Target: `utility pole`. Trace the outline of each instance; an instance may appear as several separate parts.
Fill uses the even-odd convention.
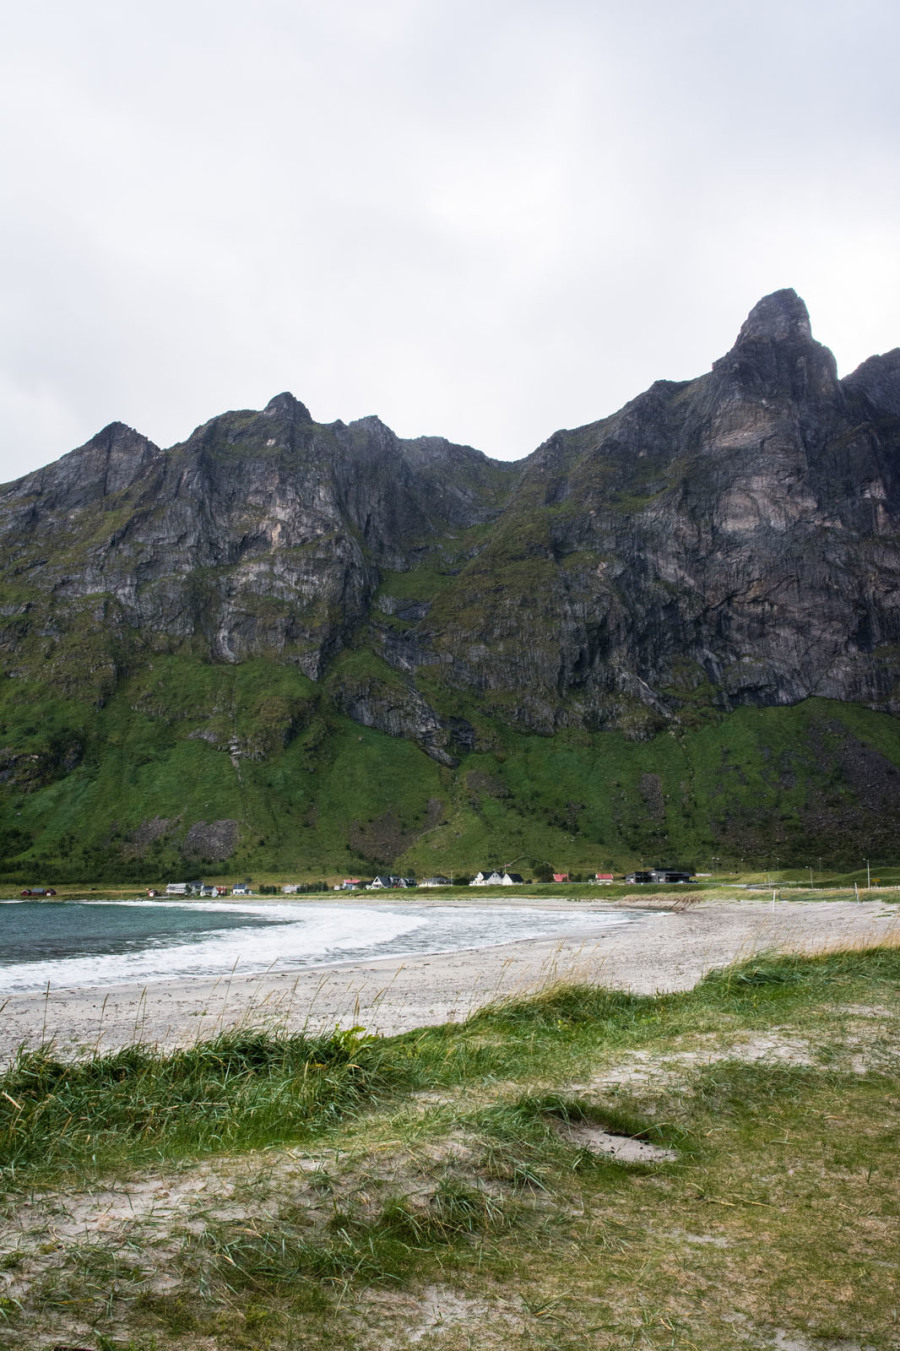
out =
[[[866,858],[867,878],[867,889],[871,889],[871,877],[870,860]]]

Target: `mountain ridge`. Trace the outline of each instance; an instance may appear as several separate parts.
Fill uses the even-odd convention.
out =
[[[351,840],[368,841],[361,857],[387,863],[440,838],[433,774],[449,776],[440,821],[472,804],[467,777],[491,781],[513,738],[559,739],[596,748],[699,736],[750,709],[772,722],[772,711],[819,701],[888,718],[875,740],[893,745],[893,720],[900,710],[900,349],[870,358],[841,381],[796,292],[782,289],[755,305],[729,352],[693,381],[658,381],[615,413],[583,427],[558,431],[520,461],[498,461],[438,437],[398,438],[377,416],[320,425],[291,393],[278,394],[262,409],[221,413],[166,450],[118,422],[54,463],[0,488],[0,689],[5,690],[0,776],[11,830],[24,804],[30,823],[23,859],[60,834],[50,802],[97,784],[107,756],[129,777],[128,752],[108,738],[114,720],[126,744],[150,707],[171,758],[185,738],[227,756],[231,830],[218,833],[252,861],[254,826],[241,804],[241,773],[305,747],[304,820],[318,814],[316,779],[332,745],[357,729],[404,744],[436,766],[411,772],[431,794],[409,808],[428,829],[397,819],[377,848],[368,824],[329,807],[329,859],[352,857]],[[183,843],[196,829],[187,791],[144,792],[137,772],[123,800],[135,832],[157,815]],[[635,810],[661,848],[710,836],[710,828],[669,824],[666,792],[634,789]],[[151,697],[155,671],[168,662],[206,692],[186,711],[173,688]],[[503,789],[523,821],[529,819],[528,784]],[[19,705],[42,710],[43,727],[23,735]],[[246,678],[257,692],[245,710],[236,691]],[[103,847],[113,862],[128,854],[127,840]],[[478,812],[507,798],[478,792]],[[822,782],[837,783],[834,755],[822,769]],[[293,806],[271,831],[283,843]],[[616,827],[613,855],[629,834]],[[803,777],[816,795],[815,768]]]

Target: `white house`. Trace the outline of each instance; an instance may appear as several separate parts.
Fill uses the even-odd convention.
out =
[[[479,872],[469,884],[471,886],[503,885],[503,875],[495,869],[486,869]]]

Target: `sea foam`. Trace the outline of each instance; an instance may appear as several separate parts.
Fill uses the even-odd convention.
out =
[[[66,905],[115,906],[120,917],[125,907],[138,913],[146,907],[209,914],[209,927],[201,931],[142,935],[139,914],[135,913],[135,936],[132,950],[69,955],[38,961],[13,961],[0,967],[0,993],[23,993],[51,989],[140,984],[195,978],[220,978],[232,972],[243,974],[297,969],[373,959],[489,947],[534,938],[590,936],[637,918],[624,912],[565,912],[527,907],[473,907],[351,906],[282,902],[228,903],[227,912],[220,902],[114,901],[71,902]],[[235,915],[247,915],[248,927],[233,927]],[[216,929],[216,916],[227,916],[231,927]]]

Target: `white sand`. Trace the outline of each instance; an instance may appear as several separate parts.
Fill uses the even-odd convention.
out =
[[[190,1042],[236,1024],[271,1025],[314,1031],[357,1025],[386,1034],[464,1018],[481,1005],[499,997],[529,992],[556,980],[588,981],[642,993],[690,988],[708,971],[765,949],[819,950],[842,943],[867,943],[900,931],[899,908],[880,902],[778,902],[775,907],[759,898],[704,902],[682,913],[648,911],[638,923],[621,926],[591,940],[531,940],[488,949],[406,958],[391,958],[276,975],[266,974],[106,988],[83,988],[9,997],[0,1015],[0,1059],[7,1060],[17,1047],[53,1039],[60,1054],[96,1047],[107,1049],[136,1041],[167,1046]],[[602,903],[542,902],[535,908],[568,911],[603,910]],[[526,905],[534,902],[504,898],[506,904]]]

